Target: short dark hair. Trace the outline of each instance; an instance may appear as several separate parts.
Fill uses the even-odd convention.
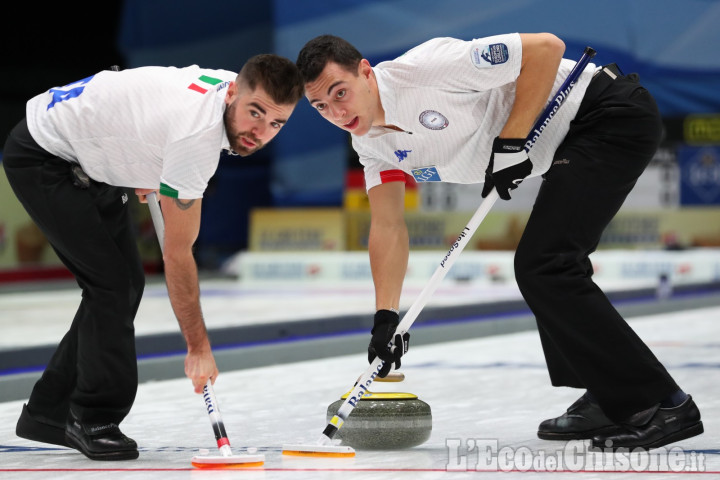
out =
[[[346,70],[356,74],[358,65],[363,58],[362,54],[351,44],[345,40],[336,36],[330,35],[321,35],[307,42],[300,52],[297,59],[296,63],[306,83],[316,80],[327,64],[327,63],[332,62],[337,64]]]
[[[261,54],[250,58],[244,65],[237,76],[237,83],[243,83],[253,90],[259,86],[270,96],[273,101],[281,105],[296,104],[304,94],[304,83],[297,67],[291,60],[274,54]]]

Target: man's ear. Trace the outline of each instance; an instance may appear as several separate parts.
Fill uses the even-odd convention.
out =
[[[233,81],[231,81],[228,86],[225,98],[224,100],[226,104],[227,105],[231,104],[234,98],[237,94],[237,84]]]
[[[368,60],[367,59],[363,59],[359,62],[358,67],[358,75],[359,75],[365,78],[369,78],[371,76],[372,72],[372,68]]]

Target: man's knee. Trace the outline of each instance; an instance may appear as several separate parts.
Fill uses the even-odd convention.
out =
[[[566,279],[575,276],[592,276],[593,271],[591,262],[588,257],[577,252],[551,253],[538,248],[518,248],[514,258],[514,268],[516,280],[521,290],[552,288]]]

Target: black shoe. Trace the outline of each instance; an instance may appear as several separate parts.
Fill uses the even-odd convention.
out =
[[[22,412],[16,426],[16,436],[34,441],[68,447],[70,447],[65,439],[65,425],[56,423],[37,415],[31,415],[26,404],[23,404]]]
[[[539,426],[537,434],[540,439],[547,440],[576,440],[589,439],[598,434],[615,430],[616,426],[603,412],[598,404],[588,399],[587,395],[583,395],[567,409],[566,413],[558,417],[543,421]]]
[[[71,415],[65,430],[65,436],[69,446],[78,450],[92,460],[129,460],[136,459],[139,455],[136,442],[123,434],[115,423],[103,425],[84,425]]]
[[[690,395],[681,405],[670,408],[661,408],[657,405],[631,416],[626,422],[622,422],[622,427],[619,431],[604,435],[600,434],[593,437],[593,447],[602,449],[609,448],[614,450],[620,448],[633,449],[638,448],[649,449],[656,448],[701,434],[704,430],[699,410]]]

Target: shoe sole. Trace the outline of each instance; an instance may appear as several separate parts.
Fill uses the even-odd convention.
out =
[[[660,447],[702,434],[704,430],[702,421],[699,422],[688,427],[661,438],[654,442],[644,445],[622,446],[623,445],[617,446],[607,447],[603,445],[598,445],[593,441],[593,447],[603,449],[609,448],[613,450],[623,448],[632,450],[638,448],[647,450]]]
[[[123,450],[98,453],[89,451],[84,448],[82,443],[66,432],[65,438],[69,446],[79,451],[92,460],[103,461],[109,461],[132,460],[137,459],[140,453],[136,450]]]
[[[30,416],[26,405],[23,405],[23,410],[17,423],[15,432],[18,437],[37,442],[51,444],[66,447],[70,447],[65,438],[65,429],[39,421]]]
[[[613,425],[583,432],[577,432],[559,433],[538,431],[537,434],[538,438],[545,440],[556,441],[579,440],[583,440],[592,439],[595,435],[607,433],[612,431],[617,427]]]

